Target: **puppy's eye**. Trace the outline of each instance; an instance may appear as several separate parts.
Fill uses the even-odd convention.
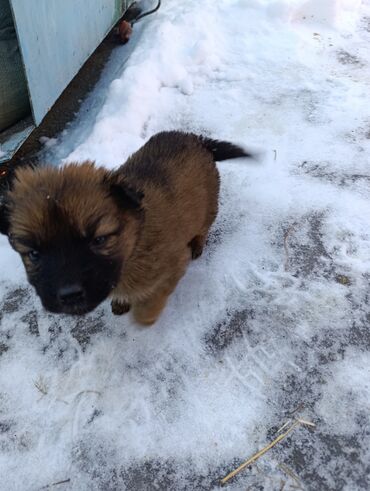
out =
[[[97,247],[101,246],[105,244],[108,238],[108,236],[99,236],[95,238],[94,238],[92,242],[93,245]]]
[[[40,254],[39,251],[35,250],[32,250],[28,252],[28,256],[30,260],[34,263],[38,262],[40,258]]]

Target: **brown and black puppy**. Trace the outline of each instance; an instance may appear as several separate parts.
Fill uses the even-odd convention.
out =
[[[135,319],[141,324],[152,324],[157,320],[169,296],[184,273],[190,259],[201,256],[209,229],[218,211],[219,175],[214,161],[252,156],[243,149],[232,144],[180,132],[163,132],[154,136],[121,167],[114,173],[97,167],[91,162],[67,165],[61,168],[47,167],[18,169],[0,214],[0,231],[8,235],[10,244],[22,257],[30,283],[34,286],[45,308],[51,312],[71,314],[83,314],[92,310],[108,297],[112,297],[112,311],[117,314],[127,312],[131,306]]]

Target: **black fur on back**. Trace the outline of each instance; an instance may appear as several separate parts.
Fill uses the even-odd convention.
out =
[[[198,137],[203,147],[204,147],[213,154],[214,161],[220,161],[237,158],[241,157],[254,158],[255,156],[241,147],[229,142],[216,140],[208,138],[203,136]]]

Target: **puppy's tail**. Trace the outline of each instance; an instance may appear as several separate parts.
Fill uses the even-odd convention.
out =
[[[257,155],[239,146],[229,142],[216,140],[201,136],[197,137],[204,148],[205,147],[209,152],[211,152],[215,161],[220,161],[237,158],[244,157],[253,159],[257,159]]]

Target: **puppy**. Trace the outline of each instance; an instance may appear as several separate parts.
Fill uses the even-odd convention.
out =
[[[243,157],[253,157],[250,153],[231,143],[213,140],[201,136],[173,131],[160,133],[154,136],[116,171],[110,172],[89,162],[61,167],[22,168],[18,170],[0,212],[0,231],[8,235],[11,246],[21,255],[29,281],[33,285],[45,308],[50,312],[81,315],[93,310],[108,297],[112,298],[112,312],[122,315],[132,307],[134,317],[139,324],[150,325],[156,321],[175,287],[185,271],[190,259],[198,258],[202,253],[209,229],[218,212],[219,174],[214,161]]]

